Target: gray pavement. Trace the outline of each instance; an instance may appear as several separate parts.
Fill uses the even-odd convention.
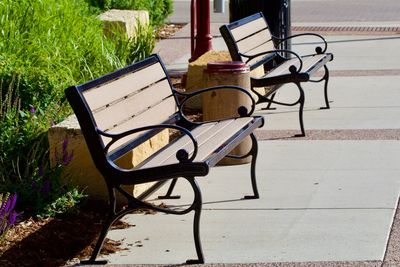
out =
[[[293,138],[287,135],[298,132],[297,108],[279,108],[273,111],[262,111],[259,106],[256,114],[266,116],[266,125],[258,132],[259,142],[259,154],[257,170],[260,200],[240,200],[244,195],[250,193],[249,165],[217,167],[213,169],[209,176],[198,179],[203,194],[204,206],[201,222],[201,234],[206,263],[213,266],[400,266],[399,252],[400,232],[398,205],[400,190],[400,142],[400,60],[400,39],[398,35],[383,36],[371,35],[344,35],[339,32],[327,36],[330,51],[334,53],[335,59],[329,65],[331,70],[330,87],[331,110],[318,110],[322,103],[322,84],[305,84],[306,104],[304,119],[307,135],[316,138]],[[152,215],[128,215],[123,219],[136,226],[127,229],[110,231],[109,238],[123,240],[123,244],[128,250],[103,257],[113,264],[147,264],[178,265],[195,255],[191,229],[192,225],[192,214],[181,216],[156,214]],[[399,14],[400,1],[292,0],[294,20],[312,25],[315,18],[322,15],[312,15],[317,5],[324,11],[326,6],[338,12],[327,12],[325,17],[320,17],[314,22],[332,26],[352,19],[355,24],[364,20],[370,25],[400,25],[393,13]],[[188,26],[173,38],[158,44],[157,50],[168,64],[170,69],[184,67],[189,57]],[[182,200],[163,202],[178,207],[189,203],[192,194],[184,182],[180,182],[176,192],[182,195]],[[286,85],[277,96],[281,99],[297,98],[296,90]],[[293,49],[303,53],[313,40],[307,40],[295,42]],[[214,49],[226,49],[221,38],[214,38]],[[213,24],[213,34],[218,36],[218,21]],[[183,5],[189,1],[174,1]],[[184,15],[181,10],[175,17]],[[276,133],[275,138],[270,138],[271,133]]]
[[[364,23],[375,22],[388,22],[399,21],[400,7],[400,1],[396,0],[336,0],[291,0],[292,22],[295,23],[309,22],[316,23],[327,22],[331,23],[342,22],[355,23],[360,22]],[[185,23],[190,21],[190,4],[191,0],[174,0],[175,13],[168,20],[173,23]],[[211,21],[217,23],[229,21],[229,12],[223,13],[211,13]],[[225,0],[226,11],[229,11],[229,1]],[[213,0],[209,8],[213,9]]]
[[[387,141],[378,140],[369,142],[349,141],[299,141],[295,142],[283,141],[261,141],[258,173],[261,196],[259,200],[239,200],[244,195],[250,193],[249,169],[247,165],[215,168],[207,178],[198,180],[203,192],[204,205],[201,228],[204,251],[207,263],[301,262],[310,261],[379,261],[383,259],[400,188],[400,168],[397,163],[400,147],[399,141]],[[128,215],[126,219],[137,226],[127,230],[117,230],[110,233],[110,238],[117,240],[125,238],[124,243],[132,249],[106,257],[115,263],[137,263],[178,264],[188,257],[194,257],[195,253],[192,241],[191,224],[192,216],[169,216],[158,214],[154,215]],[[182,182],[176,192],[182,193],[183,199],[177,202],[164,201],[164,203],[177,205],[188,203],[190,198],[187,194],[191,190]],[[144,245],[138,248],[136,244]]]

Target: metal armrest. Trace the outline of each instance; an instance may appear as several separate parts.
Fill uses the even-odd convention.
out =
[[[167,124],[161,124],[157,125],[152,125],[133,129],[120,133],[116,134],[112,134],[104,132],[98,129],[97,130],[98,133],[106,137],[112,138],[112,141],[108,143],[104,150],[106,154],[107,154],[110,147],[116,142],[120,139],[139,132],[151,130],[156,129],[174,129],[184,133],[190,138],[194,146],[194,150],[192,155],[189,159],[189,154],[186,150],[182,149],[178,150],[176,154],[177,159],[181,162],[193,162],[197,154],[198,146],[197,142],[194,138],[190,131],[182,127],[177,125]]]
[[[289,71],[292,73],[300,72],[303,66],[303,62],[300,56],[296,53],[290,50],[282,49],[278,49],[274,50],[266,51],[252,55],[248,55],[240,53],[240,57],[241,56],[248,58],[248,60],[244,63],[248,63],[251,60],[255,58],[260,56],[265,55],[276,53],[289,53],[293,55],[299,60],[300,64],[299,68],[297,70],[296,66],[292,65],[289,67]],[[287,60],[289,60],[281,55],[279,55],[283,58]]]
[[[318,46],[315,49],[316,53],[319,54],[325,53],[328,45],[325,39],[325,38],[318,34],[314,33],[302,33],[300,34],[292,35],[285,38],[281,38],[274,36],[273,35],[273,39],[277,40],[280,42],[277,44],[280,44],[287,41],[287,40],[302,36],[314,36],[320,38],[324,44],[324,49]]]
[[[196,96],[207,92],[226,89],[231,90],[229,89],[237,90],[243,93],[249,97],[252,104],[251,109],[249,112],[246,107],[240,106],[238,109],[238,114],[240,117],[249,116],[254,113],[255,107],[255,101],[249,91],[239,86],[229,85],[220,85],[222,86],[218,86],[206,88],[201,89],[191,93],[186,93],[175,91],[173,92],[176,94],[183,97],[183,100],[180,102],[179,107],[179,111],[181,115],[181,116],[185,118],[185,120],[190,121],[184,114],[182,110],[183,110],[183,107],[188,100]],[[190,123],[199,124],[203,124],[204,122],[199,123],[193,122]]]

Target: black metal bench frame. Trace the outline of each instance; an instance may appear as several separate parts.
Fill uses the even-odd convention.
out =
[[[326,65],[327,62],[333,60],[333,54],[327,52],[327,42],[321,35],[313,33],[305,33],[293,35],[286,38],[281,38],[273,36],[270,31],[264,15],[260,12],[242,19],[220,27],[220,31],[229,50],[232,60],[245,62],[253,70],[264,65],[265,74],[261,77],[251,77],[251,84],[252,90],[258,97],[257,104],[262,103],[268,103],[267,107],[262,109],[272,109],[270,104],[275,104],[287,106],[294,106],[299,104],[299,120],[301,133],[295,136],[305,136],[303,117],[303,111],[305,100],[305,96],[304,91],[301,85],[302,82],[319,82],[324,81],[324,94],[325,106],[320,109],[329,109],[328,89],[329,71]],[[324,49],[318,46],[315,49],[315,54],[301,56],[290,50],[278,48],[285,42],[294,38],[307,35],[319,38],[324,45]],[[299,91],[299,96],[298,100],[292,103],[285,103],[274,100],[277,89],[283,84],[294,83],[297,87]],[[238,46],[238,42],[248,39],[257,34],[263,34],[266,33],[264,43],[256,43],[249,51],[241,51]],[[263,20],[265,24],[264,28],[251,29],[251,27],[246,27],[247,35],[237,41],[231,31],[247,25],[257,20]],[[269,74],[284,64],[290,61],[293,56],[296,60],[296,64],[287,64],[285,73],[271,76]],[[319,60],[310,66],[303,67],[303,61],[317,55]],[[324,74],[322,78],[318,80],[312,80],[311,76],[322,67],[324,68]],[[264,95],[253,89],[253,88],[270,86],[274,87]],[[270,41],[273,45],[273,49],[266,51],[260,51],[260,47],[267,44]],[[258,52],[252,53],[252,50]]]
[[[264,121],[262,117],[251,117],[255,104],[253,99],[250,111],[243,106],[238,109],[239,115],[235,120],[249,121],[244,126],[231,133],[227,140],[212,149],[211,153],[201,160],[197,160],[196,155],[202,148],[197,142],[196,137],[192,135],[193,130],[207,124],[203,122],[193,122],[188,119],[183,112],[185,104],[188,100],[196,95],[215,90],[230,88],[251,96],[245,89],[234,86],[222,86],[209,88],[189,94],[179,92],[174,89],[168,76],[165,68],[160,59],[157,55],[153,55],[142,61],[84,84],[70,87],[66,89],[66,95],[77,117],[94,163],[104,178],[108,189],[109,199],[109,211],[102,230],[90,259],[86,261],[81,261],[82,264],[105,264],[107,261],[96,261],[106,236],[112,224],[125,215],[139,209],[149,209],[154,211],[180,215],[194,211],[193,232],[197,259],[187,261],[187,263],[203,263],[204,259],[200,239],[200,232],[199,228],[202,205],[202,199],[200,190],[194,177],[207,176],[209,169],[215,165],[223,158],[246,137],[250,135],[252,142],[252,147],[248,154],[239,157],[232,154],[232,158],[242,158],[251,156],[251,181],[253,193],[249,198],[259,198],[256,182],[255,168],[258,149],[257,142],[253,132],[257,127],[262,127]],[[145,69],[159,63],[166,76],[160,80],[167,84],[168,89],[175,100],[177,111],[169,116],[168,120],[156,125],[148,125],[117,133],[110,133],[101,129],[97,124],[93,111],[85,98],[85,91],[95,96],[97,88],[117,81],[122,77]],[[121,169],[113,161],[165,129],[179,130],[183,135],[188,137],[193,147],[193,152],[182,149],[175,151],[176,163],[150,167],[144,167],[153,159],[161,155],[174,141],[151,156],[138,166],[131,170]],[[172,189],[179,177],[188,181],[194,191],[194,198],[192,203],[189,207],[181,210],[162,208],[144,201],[147,197],[162,186],[166,181],[173,181],[166,197],[171,197]],[[121,186],[139,184],[148,182],[156,182],[150,189],[138,196],[133,195]],[[116,203],[116,192],[127,198],[128,206],[123,209],[117,210]],[[129,140],[115,150],[109,151],[116,143],[128,138]],[[216,125],[227,120],[221,120],[212,122]],[[103,138],[110,138],[111,142],[105,143]],[[141,92],[148,90],[147,87],[140,88]],[[111,114],[117,118],[123,114]],[[107,104],[105,108],[112,104]],[[128,137],[132,136],[131,140]]]

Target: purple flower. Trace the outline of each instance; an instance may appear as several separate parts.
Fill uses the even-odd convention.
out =
[[[39,177],[43,177],[44,175],[44,173],[43,164],[40,164],[38,168],[38,173]]]
[[[69,140],[67,139],[68,138],[64,139],[62,147],[62,164],[65,166],[69,164],[72,161],[73,157],[73,151],[69,154],[67,150],[68,144],[69,144]]]
[[[41,191],[43,194],[48,195],[51,189],[51,182],[50,180],[46,180],[43,184],[43,186],[41,190]]]
[[[70,154],[66,153],[63,153],[63,165],[65,166],[69,164],[71,162],[73,158],[73,152],[74,154],[73,150]]]
[[[16,193],[11,194],[11,195],[7,193],[7,194],[2,196],[1,198],[0,217],[0,238],[13,226],[15,222],[18,215],[14,210],[13,210],[16,204],[17,197]]]
[[[37,187],[37,185],[36,181],[32,181],[31,183],[31,187],[34,191]]]
[[[65,151],[65,154],[69,143],[69,139],[67,138],[66,137],[63,141],[62,150],[64,154]]]
[[[9,201],[10,205],[8,210],[9,212],[13,210],[15,207],[17,198],[17,194],[15,193],[13,194],[11,194],[10,198],[9,196]]]
[[[30,109],[29,110],[30,113],[32,114],[36,113],[36,110],[34,106],[33,105],[29,105]]]
[[[0,215],[2,215],[10,213],[14,208],[16,204],[17,195],[15,192],[14,194],[3,196],[2,201],[1,199],[2,203],[0,210]]]
[[[16,220],[17,214],[18,216],[17,212],[13,211],[9,214],[8,220],[6,221],[8,221],[8,225],[9,227],[13,225],[14,225],[14,224]]]

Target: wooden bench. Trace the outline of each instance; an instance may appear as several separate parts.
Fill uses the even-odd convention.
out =
[[[206,176],[211,168],[226,156],[235,158],[252,157],[250,177],[253,192],[248,198],[259,198],[256,184],[255,167],[257,155],[257,141],[252,131],[263,125],[263,117],[250,117],[256,104],[252,101],[251,107],[238,107],[238,115],[232,118],[207,122],[194,122],[189,120],[183,111],[186,103],[190,98],[205,92],[229,88],[251,96],[245,89],[234,86],[221,86],[209,88],[190,94],[178,92],[172,86],[163,64],[157,55],[153,55],[145,60],[83,84],[66,89],[66,95],[77,117],[94,163],[104,178],[107,185],[109,196],[109,214],[91,257],[88,261],[82,261],[83,264],[104,263],[104,261],[95,261],[110,227],[115,221],[137,209],[146,209],[179,215],[194,211],[193,232],[197,259],[188,261],[188,263],[204,263],[199,233],[199,223],[202,204],[201,192],[194,177]],[[132,170],[121,169],[114,161],[166,128],[181,132],[179,136]],[[167,181],[172,181],[166,197],[174,198],[171,194],[177,178],[182,178],[188,181],[194,192],[193,202],[188,208],[181,210],[163,208],[144,201],[147,196],[156,190]],[[248,154],[241,156],[229,155],[230,151],[240,143],[247,136],[251,137],[252,147]],[[134,196],[132,192],[123,189],[123,185],[134,185],[149,182],[156,182],[151,188],[139,196]],[[116,209],[116,192],[128,199],[128,207],[121,210]]]
[[[272,36],[267,23],[262,13],[258,13],[232,23],[220,27],[220,31],[226,43],[233,60],[245,62],[253,70],[263,65],[265,74],[259,77],[251,77],[251,82],[252,90],[258,97],[257,103],[268,103],[267,110],[271,103],[289,106],[294,106],[299,104],[299,119],[301,132],[298,136],[305,136],[303,120],[303,110],[305,98],[303,89],[299,83],[306,82],[318,82],[325,81],[324,90],[325,106],[320,109],[329,109],[328,88],[329,73],[326,63],[334,59],[332,53],[326,53],[327,47],[327,43],[323,37],[314,33],[305,33],[290,36],[284,39]],[[325,48],[315,47],[315,54],[300,56],[293,51],[277,48],[283,43],[293,38],[307,35],[317,37],[323,42]],[[286,103],[274,101],[275,92],[281,85],[287,83],[295,83],[300,92],[299,99],[293,103]],[[311,80],[311,76],[323,67],[325,71],[324,76],[318,80]],[[264,94],[253,88],[268,87]]]

